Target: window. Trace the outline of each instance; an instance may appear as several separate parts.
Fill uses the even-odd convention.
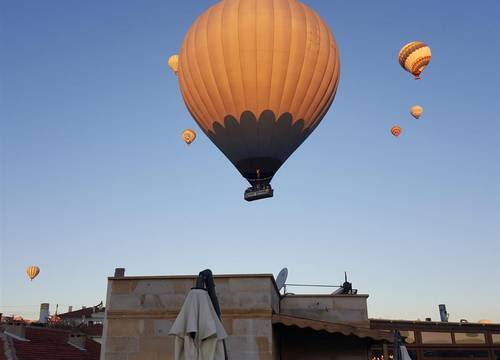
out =
[[[404,338],[405,336],[405,343],[410,344],[416,343],[415,342],[415,335],[414,331],[400,331],[401,334]]]
[[[451,344],[452,342],[451,333],[445,332],[423,332],[421,333],[422,339],[422,343],[427,344]]]
[[[458,344],[485,344],[486,340],[485,339],[485,334],[483,333],[455,333],[455,343]]]
[[[493,345],[494,344],[500,344],[500,334],[491,334],[492,338]]]

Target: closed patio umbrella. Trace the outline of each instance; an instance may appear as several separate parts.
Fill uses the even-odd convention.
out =
[[[224,360],[225,358],[223,341],[227,336],[222,324],[215,310],[207,290],[194,288],[189,292],[181,309],[169,333],[175,336],[175,360]]]

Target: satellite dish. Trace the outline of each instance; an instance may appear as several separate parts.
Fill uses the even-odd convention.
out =
[[[278,288],[278,291],[282,291],[281,290],[285,285],[287,278],[288,274],[288,270],[285,266],[279,273],[276,279],[276,284]]]

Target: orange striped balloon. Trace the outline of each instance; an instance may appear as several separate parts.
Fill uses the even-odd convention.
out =
[[[405,70],[414,75],[416,80],[420,79],[420,75],[425,68],[430,62],[432,56],[430,47],[424,43],[419,41],[413,41],[403,46],[399,54],[399,63]]]
[[[32,280],[36,277],[37,277],[40,272],[40,268],[36,266],[29,266],[26,271],[29,278]]]
[[[391,134],[396,137],[399,137],[402,131],[402,128],[398,125],[396,125],[391,128]]]
[[[195,131],[190,129],[186,129],[182,134],[182,137],[185,143],[189,145],[196,139],[196,135]]]

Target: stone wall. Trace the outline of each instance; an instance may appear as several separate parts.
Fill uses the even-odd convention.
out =
[[[368,295],[292,295],[284,297],[281,301],[280,308],[281,314],[322,321],[336,323],[341,323],[369,328],[369,323],[367,309],[367,301]]]
[[[195,284],[196,276],[169,276],[167,277],[123,277],[109,278],[101,360],[164,360],[173,359],[174,349],[174,340],[168,333],[183,304],[186,294]],[[279,308],[279,298],[273,275],[231,275],[231,276],[215,276],[216,290],[221,307],[223,324],[229,336],[226,343],[231,358],[240,360],[273,359],[273,332],[271,318],[273,311],[277,312]]]

